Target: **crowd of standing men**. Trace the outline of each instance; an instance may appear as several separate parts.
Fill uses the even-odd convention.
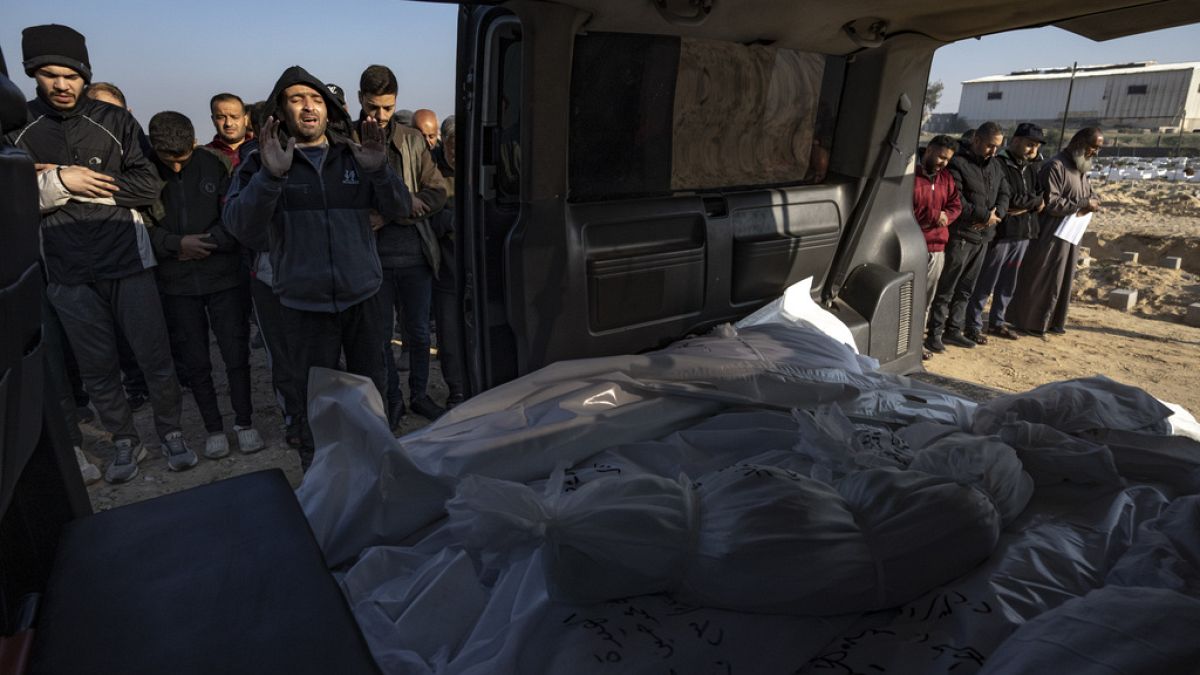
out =
[[[1100,205],[1086,177],[1103,144],[1103,134],[1099,128],[1085,128],[1076,133],[1064,150],[1045,160],[1040,151],[1046,140],[1043,130],[1032,122],[1019,124],[1006,145],[1002,128],[988,121],[958,140],[939,134],[927,144],[916,171],[913,200],[915,216],[925,236],[928,250],[927,320],[924,359],[945,351],[946,344],[968,349],[988,344],[989,336],[1015,340],[1024,335],[1041,338],[1064,333],[1078,251],[1078,241],[1063,224],[1066,219],[1096,212]],[[990,299],[990,308],[985,326],[983,312]]]
[[[214,337],[226,369],[237,448],[247,454],[265,446],[252,418],[249,354],[252,316],[264,344],[289,443],[299,451],[303,467],[312,461],[313,442],[306,418],[308,374],[312,367],[338,368],[373,379],[386,402],[389,423],[396,427],[408,410],[433,420],[446,410],[428,396],[432,312],[435,316],[449,407],[463,401],[463,369],[454,299],[454,118],[440,125],[431,110],[396,111],[398,83],[390,68],[373,64],[361,74],[358,95],[362,113],[352,120],[341,87],[323,82],[297,65],[284,71],[267,100],[250,105],[232,93],[216,94],[209,103],[216,136],[200,147],[192,121],[176,111],[155,113],[144,134],[115,85],[94,82],[84,36],[65,25],[42,25],[23,30],[23,67],[38,85],[27,125],[4,138],[32,156],[38,173],[43,258],[47,280],[43,310],[49,376],[58,387],[84,479],[99,480],[100,471],[83,452],[79,421],[95,414],[112,437],[113,459],[102,475],[111,484],[132,480],[147,452],[133,424],[133,410],[149,402],[168,468],[183,471],[200,462],[180,429],[181,390],[190,388],[207,432],[203,455],[211,460],[226,456],[231,449],[213,382],[209,343]],[[391,344],[398,315],[408,363],[409,399],[406,406]]]

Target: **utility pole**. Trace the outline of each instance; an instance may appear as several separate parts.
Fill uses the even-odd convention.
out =
[[[1058,151],[1061,151],[1065,140],[1065,131],[1073,90],[1073,83],[1075,78],[1078,62],[1073,63],[1066,102],[1064,109],[1060,132]]]

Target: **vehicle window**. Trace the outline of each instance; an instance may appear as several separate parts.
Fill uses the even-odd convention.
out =
[[[571,84],[569,198],[576,202],[705,190],[819,183],[824,180],[845,64],[844,58],[765,46],[648,35],[593,33],[577,37]]]

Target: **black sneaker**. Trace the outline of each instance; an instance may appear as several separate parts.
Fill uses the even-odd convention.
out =
[[[1052,327],[1047,330],[1047,333],[1055,335],[1064,335],[1067,331],[1062,327]]]
[[[131,411],[136,412],[140,410],[146,406],[148,399],[146,395],[139,393],[128,395],[127,401]]]
[[[940,337],[930,337],[924,342],[925,349],[933,353],[941,353],[945,352],[945,346]]]
[[[948,332],[943,335],[942,340],[944,343],[964,348],[973,348],[977,345],[975,342],[969,339],[962,334],[957,332]]]
[[[172,471],[183,471],[194,467],[198,462],[198,457],[190,448],[179,431],[174,431],[166,435],[161,446],[162,453],[167,462],[168,468]],[[226,444],[226,453],[228,449]]]
[[[138,475],[138,463],[146,457],[146,451],[140,442],[127,438],[123,438],[116,441],[115,446],[115,456],[113,461],[106,470],[104,477],[106,481],[111,484],[126,483]]]
[[[445,409],[435,403],[432,399],[427,396],[423,396],[410,402],[410,407],[413,412],[431,421],[433,421],[445,413]]]
[[[465,401],[465,396],[460,393],[452,393],[447,397],[445,409],[449,410],[459,405]]]

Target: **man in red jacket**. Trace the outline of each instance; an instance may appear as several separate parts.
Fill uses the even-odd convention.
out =
[[[925,236],[929,253],[927,283],[926,309],[927,315],[944,265],[944,250],[949,237],[948,225],[959,217],[962,207],[958,189],[954,180],[945,169],[955,153],[956,142],[950,136],[938,135],[930,141],[915,171],[913,203],[914,215]],[[928,359],[932,354],[927,348],[923,353],[923,358]]]
[[[249,115],[243,100],[233,93],[220,93],[213,96],[210,100],[211,117],[216,133],[212,141],[205,146],[219,153],[229,161],[232,169],[236,169],[240,161],[240,147],[254,136],[248,133]]]

